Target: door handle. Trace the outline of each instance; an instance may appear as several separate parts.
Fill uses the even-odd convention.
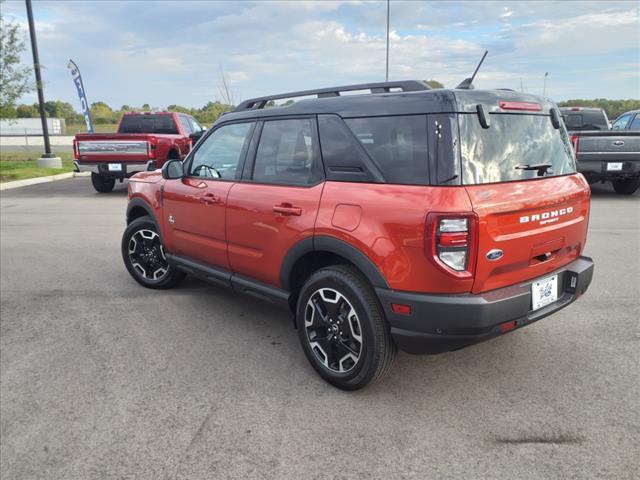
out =
[[[289,203],[283,203],[275,206],[274,205],[272,209],[274,213],[280,214],[284,216],[300,216],[302,212],[302,208],[296,207]]]
[[[218,196],[211,193],[207,193],[199,197],[201,202],[208,205],[221,203],[221,198]]]

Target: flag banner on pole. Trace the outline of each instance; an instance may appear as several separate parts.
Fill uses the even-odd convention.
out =
[[[69,60],[68,67],[70,69],[74,83],[76,86],[78,95],[80,100],[82,113],[84,117],[87,128],[88,133],[94,133],[94,132],[88,101],[87,101],[81,75],[79,69],[73,60]]]

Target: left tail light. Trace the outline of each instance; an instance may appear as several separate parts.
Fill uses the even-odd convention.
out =
[[[157,141],[158,141],[156,137],[150,137],[149,136],[147,146],[148,144],[148,158],[151,159],[156,159]]]
[[[425,244],[426,254],[443,271],[459,278],[468,278],[473,277],[475,266],[477,247],[477,216],[473,213],[456,214],[436,213],[430,213],[427,218]]]
[[[79,158],[78,143],[76,139],[74,137],[73,142],[73,149],[74,159],[78,160]]]

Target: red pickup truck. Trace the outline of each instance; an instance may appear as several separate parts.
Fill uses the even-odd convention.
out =
[[[138,172],[161,168],[165,161],[173,159],[183,159],[189,152],[193,143],[201,136],[204,129],[193,117],[182,113],[162,112],[157,113],[143,112],[144,113],[132,112],[122,115],[116,134],[77,134],[73,141],[75,172],[90,171],[92,183],[96,191],[103,193],[110,192],[114,187],[116,180],[122,181]]]

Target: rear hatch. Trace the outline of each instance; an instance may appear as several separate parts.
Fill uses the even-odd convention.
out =
[[[490,120],[488,128],[481,126],[478,113],[459,114],[462,179],[478,221],[478,246],[473,293],[479,293],[515,284],[545,275],[569,263],[580,255],[584,247],[588,223],[590,190],[584,178],[576,172],[575,160],[565,128],[555,128],[550,113],[551,104],[535,97],[520,101],[511,97],[507,103],[497,101],[484,106]]]

